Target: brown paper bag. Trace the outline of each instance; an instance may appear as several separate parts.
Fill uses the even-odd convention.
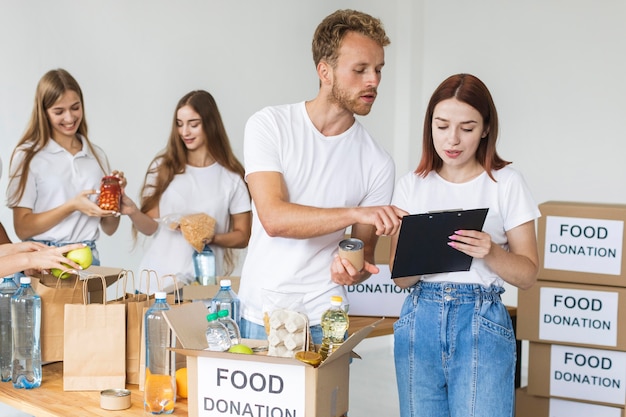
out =
[[[61,280],[51,275],[42,275],[38,277],[31,277],[31,284],[36,293],[41,297],[42,304],[41,319],[41,334],[40,332],[42,362],[63,361],[64,325],[64,308],[66,304],[70,304],[83,303],[86,298],[83,298],[83,288],[78,284],[79,280],[77,276],[73,275],[69,278]]]
[[[125,387],[126,375],[126,342],[125,338],[126,328],[125,306],[121,304],[108,304],[105,300],[105,304],[65,304],[64,325],[63,387],[65,391],[86,391]],[[83,295],[86,295],[88,279],[102,279],[103,290],[107,289],[104,277],[91,275],[83,283]]]
[[[125,270],[119,273],[116,290],[116,299],[111,303],[117,303],[124,304],[126,308],[126,382],[129,384],[139,384],[140,378],[141,335],[144,308],[147,308],[149,304],[149,297],[145,294],[140,294],[136,292],[136,285],[133,271]],[[122,292],[123,294],[120,298],[120,284],[123,288]],[[129,280],[131,284],[130,289],[128,285]]]

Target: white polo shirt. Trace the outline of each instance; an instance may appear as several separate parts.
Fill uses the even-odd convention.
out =
[[[27,180],[23,195],[17,203],[8,207],[22,207],[32,209],[33,213],[39,213],[47,211],[59,206],[71,199],[84,190],[99,190],[101,178],[111,172],[106,155],[102,149],[92,144],[94,151],[102,164],[101,166],[84,139],[80,137],[84,148],[73,156],[52,139],[46,146],[35,154],[30,164]],[[37,240],[47,240],[57,242],[76,242],[96,240],[99,235],[99,228],[100,218],[87,216],[79,211],[75,211],[55,226],[44,232],[32,237]],[[16,169],[21,163],[25,154],[22,150],[30,145],[23,145],[15,154],[10,173],[9,185],[7,189],[8,200],[19,185],[19,177],[13,178]],[[92,199],[96,201],[96,194]]]

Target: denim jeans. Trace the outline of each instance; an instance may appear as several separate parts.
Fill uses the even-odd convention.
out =
[[[514,413],[516,342],[510,316],[500,297],[503,288],[493,286],[489,288],[476,284],[438,283],[419,282],[404,302],[399,319],[394,325],[394,356],[399,396],[401,417],[512,417]]]
[[[267,337],[264,326],[256,324],[247,320],[242,318],[240,322],[240,331],[242,338],[257,339],[266,339]],[[322,332],[321,325],[310,326],[311,337],[314,343],[319,345],[322,341]]]

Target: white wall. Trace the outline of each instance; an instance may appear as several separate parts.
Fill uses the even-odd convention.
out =
[[[38,1],[0,0],[0,55],[0,157],[4,163],[0,189],[5,192],[9,155],[27,123],[38,78],[50,68],[65,67],[77,78],[84,91],[91,139],[106,150],[114,167],[127,172],[129,194],[136,197],[149,161],[165,144],[176,100],[191,89],[206,88],[216,97],[237,156],[242,156],[242,128],[249,115],[263,106],[312,98],[318,89],[310,51],[311,35],[321,18],[337,8],[359,8],[382,18],[391,38],[379,98],[372,113],[362,121],[396,159],[398,176],[413,168],[418,161],[423,110],[432,90],[444,77],[457,72],[472,72],[484,80],[492,91],[501,116],[500,154],[525,174],[538,202],[553,200],[626,203],[626,166],[623,162],[622,118],[626,113],[626,85],[623,81],[626,65],[622,44],[626,34],[626,4],[617,0],[594,3],[586,0],[505,2],[490,0],[468,2],[462,0],[386,1],[292,1],[288,0],[223,2],[214,0],[148,1]],[[114,237],[103,237],[99,243],[104,263],[134,269],[142,252],[141,245],[133,250],[129,221],[125,218]],[[0,209],[0,219],[14,239],[11,212],[3,205]],[[516,303],[514,288],[509,302]]]

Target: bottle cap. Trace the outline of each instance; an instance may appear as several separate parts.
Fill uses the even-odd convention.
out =
[[[155,299],[160,299],[162,300],[166,299],[167,294],[165,293],[167,292],[155,292]]]
[[[29,277],[21,277],[20,280],[20,284],[30,284],[31,282],[31,278]]]
[[[226,317],[230,315],[229,311],[225,309],[223,310],[219,310],[217,313],[217,317]]]
[[[331,296],[331,303],[333,304],[337,304],[338,302],[339,306],[341,304],[343,300],[341,296],[334,295],[336,296]]]
[[[231,284],[231,280],[229,279],[223,279],[220,281],[220,285],[223,286],[229,286],[230,288]]]
[[[218,314],[216,313],[211,313],[207,315],[207,321],[213,321],[217,319],[218,318]]]

